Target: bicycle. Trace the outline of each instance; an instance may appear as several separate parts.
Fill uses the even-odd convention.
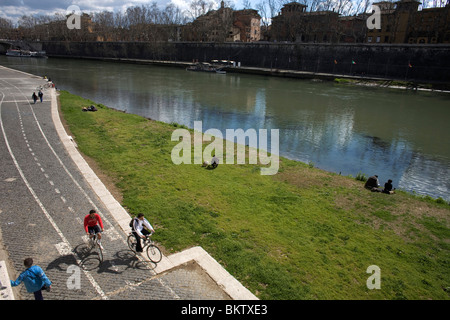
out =
[[[100,240],[97,239],[97,234],[93,234],[93,236],[91,237],[89,237],[88,244],[88,253],[92,251],[95,247],[98,247],[98,253],[100,262],[103,262],[103,248],[101,244],[100,245]]]
[[[53,87],[53,84],[51,83],[46,83],[43,85],[38,85],[40,86],[36,87],[36,91],[43,91],[45,88],[45,90],[49,89]]]
[[[160,262],[162,258],[162,254],[159,248],[155,245],[153,241],[150,237],[152,234],[146,236],[143,240],[142,248],[145,249],[148,258],[154,263],[158,263]],[[131,232],[130,232],[127,239],[127,243],[129,248],[137,255],[136,246],[137,243],[135,235]]]

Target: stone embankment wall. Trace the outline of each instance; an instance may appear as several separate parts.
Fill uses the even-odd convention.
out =
[[[450,45],[412,45],[404,44],[400,45],[372,44],[318,44],[296,43],[211,43],[177,42],[162,43],[146,42],[41,42],[42,48],[51,56],[111,58],[116,59],[135,59],[191,62],[195,60],[208,62],[215,59],[233,60],[246,67],[277,69],[283,69],[316,73],[329,73],[339,75],[386,78],[399,80],[450,83]]]

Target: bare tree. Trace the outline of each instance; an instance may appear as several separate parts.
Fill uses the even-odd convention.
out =
[[[169,3],[165,8],[163,12],[161,12],[162,16],[162,20],[161,23],[170,25],[170,24],[174,25],[178,25],[183,24],[186,22],[186,18],[180,8],[176,6],[172,3]]]
[[[243,3],[243,9],[250,9],[252,6],[251,2],[249,1],[251,0],[244,0]]]
[[[99,38],[99,39],[106,40],[112,40],[114,35],[115,35],[115,28],[114,13],[109,11],[101,11],[103,12],[96,13],[93,17],[93,19],[92,19],[96,26],[96,31]]]
[[[0,16],[0,29],[11,29],[13,28],[13,24],[11,20],[10,19],[2,18]]]
[[[195,0],[193,1],[192,1],[189,7],[188,13],[192,21],[196,19],[198,17],[205,14],[216,6],[215,2],[211,0]]]
[[[450,0],[434,0],[430,1],[423,1],[422,3],[422,7],[425,8],[439,8],[444,7],[449,4],[450,4]]]
[[[264,0],[262,0],[262,1],[256,4],[256,8],[258,11],[261,17],[261,21],[262,25],[266,28],[269,26],[272,17],[269,17],[268,11]]]
[[[371,6],[372,5],[372,1],[370,0],[356,0],[356,2],[354,2],[354,8],[352,13],[356,15],[361,14],[367,13],[367,12]]]
[[[2,18],[0,16],[0,37],[8,39],[12,39],[15,37],[14,26],[11,20],[10,19]]]
[[[348,16],[353,6],[353,4],[351,0],[335,0],[335,2],[334,11],[341,15]]]
[[[271,23],[271,19],[278,15],[281,8],[284,4],[284,3],[291,2],[293,1],[291,1],[281,0],[283,1],[277,0],[260,0],[260,2],[256,4],[256,8],[259,12],[259,13],[262,18],[262,24],[267,27]]]
[[[309,12],[314,12],[319,10],[320,5],[322,1],[323,0],[307,0],[306,6],[307,4],[309,8]]]

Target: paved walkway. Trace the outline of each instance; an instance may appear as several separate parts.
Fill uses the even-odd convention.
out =
[[[57,104],[57,92],[52,88],[44,89],[44,101],[32,104],[31,93],[47,82],[42,78],[0,66],[0,261],[5,260],[10,278],[15,279],[23,269],[23,258],[33,257],[36,264],[41,266],[53,283],[51,292],[44,292],[44,297],[51,300],[106,299],[126,300],[145,299],[183,300],[230,299],[249,300],[257,298],[228,273],[202,248],[197,247],[166,257],[156,265],[144,261],[142,257],[136,257],[127,247],[126,240],[129,230],[130,216],[112,196],[80,155],[73,140],[67,135],[60,121]],[[106,228],[102,242],[105,249],[104,262],[100,264],[96,254],[84,255],[82,250],[86,244],[82,223],[85,215],[94,208],[101,214]],[[13,289],[15,300],[35,298],[25,291],[24,285]]]

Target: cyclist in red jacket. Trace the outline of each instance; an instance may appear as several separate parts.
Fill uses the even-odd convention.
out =
[[[99,242],[101,239],[101,231],[102,233],[104,229],[103,227],[103,223],[101,218],[95,210],[90,210],[89,214],[85,216],[84,221],[84,226],[86,233],[87,234],[88,234],[90,238],[95,234],[97,235]]]

